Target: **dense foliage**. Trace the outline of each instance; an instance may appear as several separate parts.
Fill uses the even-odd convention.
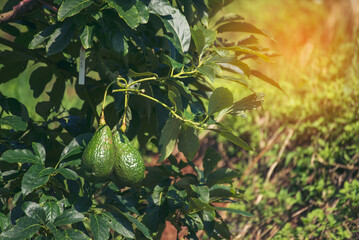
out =
[[[72,0],[37,1],[33,0],[15,1],[10,0],[1,2],[0,30],[1,84],[17,79],[23,72],[30,75],[28,82],[36,102],[35,111],[29,107],[30,102],[21,102],[17,99],[8,97],[6,91],[2,91],[0,97],[1,114],[0,119],[1,152],[0,165],[1,212],[0,217],[1,239],[57,239],[160,238],[168,220],[180,232],[183,227],[187,229],[187,239],[197,239],[198,230],[203,230],[210,239],[231,238],[231,233],[218,211],[234,212],[248,216],[251,214],[234,208],[220,207],[214,203],[229,202],[242,202],[242,193],[232,185],[233,179],[239,176],[237,171],[226,168],[216,168],[221,158],[213,149],[207,150],[203,159],[203,166],[197,166],[191,161],[195,156],[199,147],[198,130],[211,130],[246,150],[251,150],[250,146],[219,121],[225,115],[237,115],[261,105],[263,94],[252,93],[236,102],[229,88],[214,88],[212,82],[222,80],[235,82],[248,88],[247,78],[253,75],[279,88],[278,84],[260,72],[252,69],[245,63],[246,59],[270,60],[270,56],[258,46],[257,38],[251,35],[237,42],[227,41],[221,34],[237,31],[270,37],[237,14],[215,17],[222,7],[232,2],[222,0],[198,1],[136,0],[126,1],[104,0],[100,1]],[[130,140],[135,139],[143,150],[151,143],[158,149],[160,165],[149,167],[142,186],[135,188],[119,188],[111,182],[93,184],[81,175],[81,155],[99,122],[98,110],[103,110],[108,126],[125,131]],[[78,106],[66,108],[64,102],[69,90],[72,94],[71,101],[81,102]],[[178,140],[178,148],[187,159],[176,159],[171,154]],[[86,75],[83,80],[80,73],[85,67]],[[79,62],[80,78],[77,68]]]

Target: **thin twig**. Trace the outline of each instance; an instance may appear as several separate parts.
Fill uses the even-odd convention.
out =
[[[34,9],[36,4],[38,3],[38,0],[23,0],[18,4],[14,6],[12,10],[4,13],[0,14],[0,23],[7,22],[18,19],[26,15],[26,14]]]

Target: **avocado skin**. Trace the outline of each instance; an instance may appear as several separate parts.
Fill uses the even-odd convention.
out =
[[[112,133],[110,129],[107,125],[103,125],[95,133],[83,152],[81,168],[86,179],[92,182],[102,182],[108,179],[111,175],[114,167],[115,157],[115,151],[113,143]]]
[[[115,149],[116,153],[116,158],[114,167],[115,177],[119,185],[135,186],[142,182],[145,172],[145,167],[144,162],[139,152],[136,148],[132,146],[128,138],[122,133],[116,130],[113,136]]]

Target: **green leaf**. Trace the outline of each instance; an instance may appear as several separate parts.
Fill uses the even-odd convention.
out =
[[[247,81],[243,79],[230,76],[226,76],[220,75],[222,76],[218,76],[222,79],[233,82],[240,84],[248,88],[248,86],[249,86]]]
[[[0,227],[1,231],[3,231],[8,228],[11,224],[10,220],[2,213],[0,211]]]
[[[161,136],[159,141],[160,151],[161,155],[159,159],[159,162],[161,162],[167,158],[172,152],[175,146],[180,130],[180,121],[176,118],[169,118],[161,132]]]
[[[171,102],[174,105],[176,112],[177,110],[182,111],[183,107],[182,106],[182,101],[181,96],[177,88],[171,85],[169,85],[168,88],[168,97]]]
[[[167,65],[173,69],[180,69],[185,65],[183,64],[182,63],[178,62],[169,56],[165,54],[164,54],[162,55],[161,56],[161,62]]]
[[[208,203],[209,201],[209,190],[207,186],[202,186],[190,185],[191,189],[196,193],[199,195],[199,200],[200,200],[205,203]]]
[[[215,224],[215,213],[214,211],[210,211],[204,210],[203,213],[202,217],[204,228],[205,231],[208,237],[211,238],[211,236],[214,230]]]
[[[133,229],[132,224],[127,218],[121,215],[114,215],[111,213],[107,213],[109,212],[103,214],[108,219],[108,223],[107,221],[108,226],[119,234],[127,238],[133,239],[135,238],[135,234]]]
[[[138,11],[136,7],[136,1],[132,0],[121,1],[115,0],[106,0],[110,7],[114,8],[117,12],[120,17],[133,29],[137,27],[140,23],[140,19]]]
[[[167,2],[164,0],[152,0],[148,6],[152,13],[156,14],[161,16],[161,19],[167,31],[173,35],[173,38],[170,38],[175,47],[180,51],[184,53],[188,51],[190,45],[191,39],[191,33],[189,25],[184,15],[177,9],[173,7]]]
[[[44,175],[44,171],[46,170],[44,166],[39,164],[34,164],[36,165],[31,166],[28,171],[24,174],[21,184],[21,191],[23,194],[25,196],[30,193],[37,188],[42,186],[42,185],[46,184],[49,179],[49,175]]]
[[[79,230],[75,229],[64,229],[66,230],[57,231],[55,235],[55,239],[74,240],[91,240],[91,238],[89,237],[84,233]]]
[[[185,155],[188,160],[193,160],[200,146],[199,141],[198,135],[195,129],[191,127],[185,126],[184,126],[179,136],[179,140],[178,147],[181,152]]]
[[[144,3],[140,1],[136,1],[136,6],[139,16],[140,23],[143,24],[147,23],[149,19],[149,11],[147,7]]]
[[[5,161],[11,163],[27,163],[38,164],[42,164],[41,159],[33,154],[30,150],[26,149],[21,150],[17,149],[18,150],[9,150],[3,153],[3,154],[0,159],[0,160]]]
[[[189,202],[188,200],[189,205],[189,209],[192,210],[203,210],[212,211],[215,209],[207,203],[204,202],[199,199],[195,198],[189,198]]]
[[[137,227],[144,235],[146,237],[149,239],[152,239],[151,235],[147,227],[136,219],[129,214],[127,213],[123,213],[123,215]]]
[[[239,175],[239,173],[231,169],[227,168],[220,168],[215,171],[209,174],[207,178],[207,185],[211,187],[212,186],[216,184],[223,183],[230,183],[234,180],[233,179],[238,177]]]
[[[90,217],[90,224],[91,230],[94,236],[94,239],[97,240],[108,239],[110,231],[109,227],[107,226],[107,222],[105,219],[105,217],[99,214],[91,214]]]
[[[206,151],[205,155],[203,159],[203,161],[204,175],[206,176],[217,166],[218,162],[222,159],[220,154],[217,152],[212,148],[208,148]]]
[[[72,170],[68,168],[60,168],[56,170],[58,172],[62,175],[67,179],[70,180],[74,180],[78,179],[78,174]]]
[[[60,160],[61,161],[70,157],[81,153],[83,148],[83,147],[76,145],[68,145],[68,146],[64,148],[63,152],[61,153]]]
[[[93,2],[92,0],[65,0],[61,5],[58,11],[58,16],[57,16],[59,21],[63,21],[64,19],[75,15],[81,11],[82,10],[90,6]]]
[[[251,110],[261,106],[263,101],[264,95],[263,93],[255,93],[243,98],[239,101],[235,102],[228,110],[229,115],[230,114],[234,114],[234,115],[238,114],[243,111],[247,110]]]
[[[45,224],[46,220],[46,215],[44,210],[38,203],[32,202],[26,202],[22,204],[22,209],[27,216],[36,220],[38,223]]]
[[[210,129],[208,130],[214,131],[218,133],[225,138],[238,146],[239,146],[248,151],[253,151],[253,149],[243,140],[239,137],[233,134],[233,133],[226,129]]]
[[[94,25],[85,25],[80,35],[80,39],[83,47],[86,49],[88,49],[92,47],[93,33]]]
[[[248,65],[243,62],[239,60],[235,60],[237,61],[233,61],[230,63],[219,63],[217,64],[224,68],[229,69],[229,71],[231,71],[235,73],[244,74],[248,77],[250,76],[250,71],[251,71]],[[239,70],[237,69],[238,67],[239,69]],[[234,68],[235,67],[237,68]]]
[[[37,233],[41,226],[39,223],[34,222],[34,219],[26,216],[19,219],[14,227],[4,232],[0,235],[0,239],[6,240],[9,239],[25,239],[30,238],[36,233]]]
[[[239,214],[250,217],[253,217],[253,215],[249,213],[236,209],[221,207],[215,207],[215,210],[224,211],[230,212],[234,213]]]
[[[73,209],[69,209],[67,210],[66,210],[60,215],[55,219],[54,224],[55,226],[59,226],[76,223],[76,222],[83,221],[85,218],[83,214]]]
[[[206,49],[211,46],[211,45],[216,39],[216,32],[205,28],[201,25],[195,25],[191,30],[192,38],[195,44],[196,48],[197,51],[200,57],[201,57]]]
[[[217,26],[223,23],[230,22],[245,20],[243,19],[245,18],[237,14],[233,13],[229,13],[227,14],[223,16],[218,20],[218,22],[217,20],[215,25],[217,25]]]
[[[61,211],[59,205],[54,201],[47,201],[43,206],[44,211],[45,209],[46,217],[46,221],[54,222],[54,221],[61,213]]]
[[[111,36],[111,46],[112,50],[121,55],[126,55],[128,51],[128,45],[121,30],[118,29],[114,31]]]
[[[32,145],[32,147],[34,151],[36,156],[41,160],[42,164],[45,164],[46,156],[46,151],[44,147],[41,143],[33,142]]]
[[[215,184],[209,189],[210,193],[210,197],[215,199],[220,198],[220,199],[232,197],[238,197],[238,196],[235,192],[231,186],[224,185],[220,184]]]
[[[34,49],[40,45],[47,39],[48,39],[55,30],[57,26],[55,25],[51,25],[47,27],[42,31],[36,34],[32,40],[29,44],[29,49]]]
[[[25,131],[27,127],[27,122],[23,121],[21,117],[17,116],[6,116],[2,118],[0,118],[0,125],[7,125],[11,127],[14,131]]]
[[[256,70],[251,70],[251,75],[255,76],[272,85],[276,87],[284,93],[285,93],[284,91],[276,81],[275,83],[275,81],[264,74]]]
[[[240,46],[234,46],[230,47],[224,47],[221,49],[234,51],[238,53],[246,53],[254,55],[261,58],[262,59],[268,62],[272,62],[272,59],[269,57],[259,52],[253,50],[249,48]]]
[[[46,45],[46,54],[49,56],[57,53],[60,52],[65,49],[70,42],[72,37],[74,33],[74,26],[71,21],[65,21],[62,25],[58,27],[50,37],[50,38]]]
[[[231,92],[231,91],[226,88],[223,87],[219,87],[214,90],[210,98],[208,108],[208,116],[212,115],[212,114],[217,112],[223,110],[223,109],[231,106],[233,102],[233,96]]]
[[[214,82],[217,74],[221,74],[222,71],[219,65],[213,62],[209,62],[204,64],[203,64],[198,68],[197,69],[200,73],[207,77],[213,82]]]
[[[253,25],[249,23],[245,22],[230,22],[219,26],[216,31],[220,33],[225,32],[246,32],[250,33],[259,34],[267,37],[270,39],[272,39],[268,34],[264,33],[264,32]]]
[[[223,237],[219,239],[231,239],[232,237],[232,236],[229,229],[228,228],[227,224],[224,222],[220,222],[220,223],[216,221],[215,222],[215,232],[221,235]]]

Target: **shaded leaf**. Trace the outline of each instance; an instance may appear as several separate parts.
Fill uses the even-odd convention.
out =
[[[31,73],[31,76],[29,80],[30,87],[33,91],[33,94],[34,98],[38,98],[43,92],[47,84],[51,81],[53,74],[53,73],[49,67],[40,67]]]
[[[209,62],[202,65],[198,68],[197,69],[200,73],[207,77],[213,82],[214,82],[217,74],[221,74],[221,69],[219,65],[213,62]]]
[[[200,57],[201,57],[203,53],[216,39],[216,32],[205,28],[201,25],[195,25],[191,30],[192,38],[195,44],[196,48],[197,51]]]
[[[231,91],[226,88],[223,87],[219,87],[214,90],[210,98],[208,108],[208,116],[212,115],[212,114],[222,110],[232,105],[233,101],[233,96],[231,92]]]
[[[80,39],[83,47],[86,49],[88,49],[92,47],[93,33],[94,25],[85,25],[80,35]]]
[[[239,53],[246,53],[254,55],[261,58],[262,59],[268,62],[272,62],[272,59],[266,55],[263,54],[257,51],[255,51],[249,48],[240,46],[235,46],[231,47],[225,47],[221,49],[224,49],[238,52]]]
[[[10,220],[2,213],[0,211],[0,227],[1,231],[3,231],[8,228],[11,224]]]
[[[44,165],[45,163],[46,155],[46,151],[44,147],[41,143],[33,142],[32,145],[32,147],[36,155],[41,161]]]
[[[192,160],[195,156],[200,146],[199,141],[198,135],[195,129],[191,127],[187,126],[183,127],[181,132],[179,136],[179,140],[178,147],[181,152],[185,155],[188,160]]]
[[[199,199],[195,198],[189,198],[189,202],[188,200],[189,205],[189,209],[192,210],[203,210],[212,211],[215,209],[207,203],[204,202]]]
[[[220,33],[225,32],[246,32],[250,33],[259,34],[267,37],[271,39],[272,39],[268,34],[264,33],[264,32],[253,25],[249,23],[245,22],[230,22],[219,26],[216,30]]]
[[[151,239],[152,239],[151,235],[147,227],[136,219],[129,214],[127,213],[123,213],[124,216],[130,221],[143,233],[146,238]]]
[[[216,184],[223,183],[230,183],[234,180],[233,179],[238,177],[239,175],[239,173],[231,169],[227,168],[221,168],[209,174],[207,180],[207,184],[208,186],[212,186]]]
[[[108,220],[107,225],[108,223],[108,226],[119,234],[127,238],[129,238],[134,239],[135,237],[134,231],[132,225],[132,223],[125,217],[121,215],[114,215],[111,213],[107,213],[109,212],[103,214]]]
[[[159,142],[161,157],[160,155],[159,162],[160,162],[166,159],[172,152],[175,146],[180,130],[180,121],[176,118],[169,118],[161,132],[161,136]]]
[[[240,15],[233,13],[229,13],[223,16],[218,20],[217,20],[215,25],[219,25],[223,23],[236,21],[241,20],[245,20],[243,19],[245,18]]]
[[[120,17],[132,28],[136,28],[139,24],[140,23],[140,19],[136,6],[136,1],[132,0],[122,1],[110,0],[106,0],[110,7],[114,8],[117,12]]]
[[[70,42],[72,37],[74,33],[74,29],[75,29],[72,23],[72,21],[66,21],[54,31],[46,45],[46,54],[48,55],[52,55],[62,51],[64,49],[65,49]],[[71,2],[72,0],[68,1]]]
[[[275,83],[275,81],[264,74],[256,70],[251,70],[251,74],[255,76],[272,85],[276,87],[284,93],[285,93],[284,91],[276,81]]]
[[[79,230],[75,229],[67,229],[58,231],[57,232],[55,235],[55,239],[76,240],[91,240],[91,238],[89,237],[84,233]]]
[[[0,125],[7,125],[11,127],[14,131],[25,131],[27,127],[27,122],[23,121],[21,117],[17,116],[6,116],[2,118],[0,118]]]
[[[261,106],[263,101],[264,95],[263,93],[255,93],[245,97],[239,101],[235,102],[228,110],[228,113],[231,114],[237,114],[241,112],[241,111],[250,110],[254,109]]]
[[[55,25],[51,25],[47,27],[42,31],[40,32],[35,35],[31,42],[30,42],[28,47],[31,49],[34,49],[40,45],[47,39],[48,39],[55,30],[57,26]]]
[[[209,190],[207,186],[201,186],[191,185],[191,189],[196,193],[198,194],[199,198],[202,202],[207,203],[209,202]]]
[[[62,175],[67,179],[70,180],[74,180],[78,179],[78,174],[72,170],[68,168],[61,168],[57,169],[57,171],[58,172]]]
[[[203,159],[203,161],[204,175],[206,176],[216,167],[218,163],[221,159],[221,157],[219,153],[217,152],[212,148],[208,148],[206,151],[205,155]]]
[[[43,206],[44,211],[45,209],[46,217],[46,221],[48,221],[53,222],[61,213],[59,205],[54,201],[47,201]]]
[[[253,215],[249,213],[236,209],[221,207],[215,207],[215,209],[221,211],[225,211],[233,213],[239,214],[250,217],[253,217]]]

